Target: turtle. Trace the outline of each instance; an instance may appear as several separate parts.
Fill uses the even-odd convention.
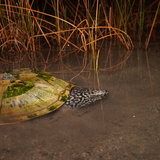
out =
[[[95,89],[82,87],[71,83],[61,79],[57,78],[51,73],[40,70],[33,68],[23,68],[19,69],[14,69],[0,74],[0,120],[3,122],[0,124],[8,124],[17,123],[35,118],[49,113],[54,111],[62,106],[65,106],[73,108],[79,108],[85,106],[103,98],[107,96],[110,91],[106,90]]]

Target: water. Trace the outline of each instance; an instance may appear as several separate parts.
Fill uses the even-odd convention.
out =
[[[110,72],[99,72],[98,77],[94,76],[94,74],[84,70],[85,71],[78,75],[80,66],[75,65],[74,61],[70,60],[66,60],[64,66],[50,66],[46,71],[54,71],[57,76],[67,80],[72,80],[72,82],[85,87],[92,87],[106,89],[110,91],[110,95],[105,99],[101,101],[83,108],[77,109],[62,108],[53,113],[30,121],[19,124],[6,126],[1,126],[0,139],[1,143],[0,148],[0,160],[18,160],[16,159],[31,160],[65,160],[133,160],[146,160],[159,159],[160,155],[159,151],[160,145],[160,88],[159,78],[160,72],[160,56],[159,48],[153,48],[147,52],[140,50],[134,50],[131,55],[131,56],[122,68],[118,70]],[[71,64],[74,72],[70,72],[69,64]],[[76,75],[78,76],[73,79],[72,78]]]

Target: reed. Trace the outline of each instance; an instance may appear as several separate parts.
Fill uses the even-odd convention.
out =
[[[159,2],[156,10],[152,24],[150,30],[149,34],[146,40],[145,47],[146,51],[148,48],[149,43],[153,30],[153,29],[156,24],[157,17],[159,12],[160,6],[160,2]]]
[[[150,28],[147,39],[146,47],[148,45],[151,37],[154,32],[154,28],[158,23],[156,20],[159,14],[159,1],[155,0],[148,4],[145,0],[120,0],[112,1],[92,0],[74,1],[52,0],[48,1],[48,0],[43,1],[43,6],[39,7],[38,1],[34,0],[31,1],[27,0],[19,0],[15,2],[14,0],[6,0],[0,4],[0,36],[1,34],[0,43],[1,52],[0,55],[9,53],[9,52],[13,51],[20,54],[32,52],[36,54],[36,51],[44,47],[59,46],[60,52],[52,62],[57,61],[71,54],[80,52],[84,53],[85,64],[87,63],[86,54],[89,56],[92,62],[91,67],[94,71],[98,71],[98,65],[101,49],[107,38],[110,42],[119,41],[125,46],[127,50],[131,50],[134,46],[131,38],[137,39],[142,42],[148,28]],[[62,51],[70,44],[72,51],[67,53]],[[146,21],[149,17],[152,21]]]

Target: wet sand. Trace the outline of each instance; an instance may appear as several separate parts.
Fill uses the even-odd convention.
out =
[[[96,103],[80,109],[73,109],[62,107],[55,112],[45,116],[19,124],[3,126],[0,126],[0,160],[156,160],[160,159],[160,84],[159,82],[160,68],[159,64],[160,60],[159,51],[151,52],[148,53],[149,62],[149,66],[148,66],[145,53],[138,53],[134,51],[131,58],[127,62],[125,66],[120,70],[112,74],[104,73],[99,73],[99,80],[102,88],[108,89],[110,91],[110,95],[105,99]],[[94,86],[93,77],[91,77],[87,80],[78,77],[73,81],[81,86],[92,87]],[[137,57],[144,57],[141,59]]]

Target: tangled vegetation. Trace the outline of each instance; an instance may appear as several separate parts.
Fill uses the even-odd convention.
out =
[[[53,59],[49,61],[49,54],[46,61],[55,62],[68,55],[77,52],[84,53],[84,57],[91,52],[92,66],[96,71],[101,47],[106,42],[113,42],[118,41],[125,46],[127,50],[132,50],[134,46],[132,40],[132,38],[141,42],[145,39],[145,49],[147,49],[151,38],[156,33],[159,23],[156,18],[160,16],[159,11],[160,2],[157,0],[150,2],[146,0],[122,0],[110,1],[96,0],[92,1],[88,0],[79,0],[75,2],[60,0],[45,0],[38,4],[38,0],[20,0],[16,1],[12,0],[3,0],[0,5],[0,36],[1,34],[0,43],[0,57],[1,61],[9,63],[13,61],[10,54],[14,53],[18,53],[22,60],[24,53],[31,53],[34,58],[38,51],[46,47],[50,48],[54,47],[59,51]],[[68,53],[62,51],[69,45],[72,49],[72,51]],[[5,60],[9,55],[10,59]],[[128,54],[124,59],[128,59]]]

